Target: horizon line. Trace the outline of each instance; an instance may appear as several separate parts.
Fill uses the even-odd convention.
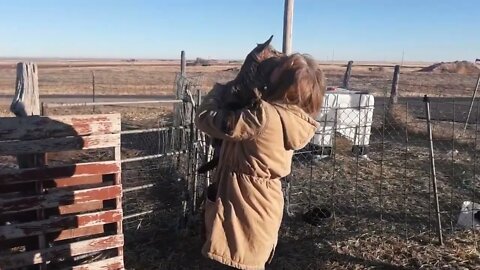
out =
[[[45,61],[52,60],[75,61],[98,60],[123,61],[127,60],[144,61],[179,61],[181,57],[175,58],[161,58],[129,57],[49,57],[27,56],[0,56],[0,60],[24,60],[28,59],[37,60],[41,60]],[[313,57],[317,62],[326,62],[331,63],[352,61],[357,62],[369,62],[392,63],[401,63],[401,60],[378,60],[374,59],[370,60],[349,60],[345,59],[323,60]],[[207,58],[199,57],[189,58],[187,57],[186,61],[195,61],[197,58],[212,61],[244,61],[244,58]],[[433,63],[448,62],[463,61],[476,62],[474,61],[465,60],[443,61],[437,61],[429,60],[431,61],[421,60],[404,60],[403,63]]]

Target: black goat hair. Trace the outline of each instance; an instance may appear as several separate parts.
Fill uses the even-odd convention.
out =
[[[268,59],[274,58],[278,58],[283,55],[274,49],[270,44],[273,34],[266,42],[259,44],[247,55],[241,68],[235,79],[225,84],[216,84],[214,88],[220,87],[224,102],[222,108],[226,113],[231,112],[245,108],[249,108],[253,109],[259,106],[263,89],[267,83],[269,75],[273,69],[273,65],[268,65],[268,68],[259,69],[259,64]],[[198,168],[197,173],[205,173],[215,168],[218,164],[220,156],[221,147],[223,140],[214,138],[210,141],[214,151],[212,159]],[[225,123],[224,132],[230,132],[228,123]]]

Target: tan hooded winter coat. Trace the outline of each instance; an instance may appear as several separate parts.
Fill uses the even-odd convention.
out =
[[[280,179],[290,174],[293,151],[304,147],[312,137],[317,127],[317,122],[296,105],[271,104],[263,101],[256,111],[246,110],[236,111],[227,131],[225,128],[226,112],[219,109],[221,102],[219,95],[222,88],[216,88],[207,95],[198,109],[195,121],[198,128],[212,137],[224,140],[221,150],[219,163],[213,179],[218,184],[218,193],[215,201],[206,200],[205,211],[206,241],[202,249],[202,255],[226,265],[241,269],[255,270],[265,268],[265,264],[270,261],[277,243],[278,233],[282,218],[284,202]]]

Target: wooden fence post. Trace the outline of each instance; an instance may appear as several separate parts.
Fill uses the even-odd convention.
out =
[[[185,81],[186,73],[186,62],[185,51],[181,50],[180,69],[180,74],[177,78],[176,85],[176,100],[183,99],[185,95],[184,90],[186,79]],[[174,103],[174,126],[179,126],[185,124],[183,123],[184,117],[185,117],[183,107],[184,109],[184,104],[180,103],[176,103],[175,105]]]
[[[10,111],[18,117],[26,117],[41,114],[41,109],[39,96],[38,77],[38,71],[36,63],[25,63],[21,62],[17,64],[16,85],[15,94],[10,107]],[[19,168],[30,168],[42,166],[46,165],[46,156],[45,152],[40,154],[35,154],[17,155],[17,161]],[[35,190],[38,195],[43,194],[43,186],[42,182],[35,182],[31,188]],[[44,235],[40,235],[38,238],[38,248],[41,249],[46,248],[46,240]],[[41,220],[44,218],[44,214],[43,210],[37,210],[37,219]],[[34,249],[35,245],[31,246],[27,243],[27,250]],[[44,269],[45,264],[41,264],[40,269]]]
[[[92,102],[95,102],[95,95],[96,97],[95,89],[96,91],[95,86],[95,73],[93,70],[91,74],[92,74]]]
[[[21,63],[23,62],[17,64],[16,87],[15,91],[15,95],[12,102],[10,107],[10,111],[16,115],[17,117],[21,117],[33,115],[40,115],[40,110],[39,93],[38,82],[37,65],[33,63]]]
[[[344,75],[343,83],[342,88],[347,89],[349,88],[349,83],[351,75],[351,68],[352,70],[353,61],[349,61],[347,65],[347,68]]]
[[[185,76],[186,70],[186,64],[185,51],[182,50],[181,53],[181,75],[184,76]]]
[[[478,90],[480,85],[480,74],[479,74],[477,79],[475,88],[474,89],[472,98],[469,109],[465,123],[463,133],[464,134],[467,128],[469,119],[471,114],[471,113],[474,103],[477,93]]]
[[[15,94],[10,107],[10,111],[18,117],[24,117],[41,114],[41,109],[39,97],[39,94],[37,66],[35,63],[24,63],[22,62],[17,64],[16,87]],[[38,155],[20,155],[17,157],[17,161],[20,168],[26,168],[40,166],[45,163],[45,154],[40,154]]]
[[[398,101],[398,87],[400,72],[400,66],[398,65],[396,65],[394,69],[394,73],[393,78],[391,91],[390,98],[390,104],[396,104]]]
[[[188,88],[191,92],[192,91],[194,90],[189,88],[189,83],[186,77],[186,62],[185,53],[186,52],[182,51],[181,56],[181,73],[182,81],[180,91],[180,99],[188,100],[189,101],[193,101],[189,95],[188,97],[187,90]],[[189,124],[193,122],[194,115],[193,112],[193,108],[194,104],[191,103],[193,102],[184,102],[183,105],[184,110],[182,112],[183,120],[184,124]],[[194,94],[190,92],[190,95]]]
[[[95,89],[96,91],[95,86],[95,74],[93,70],[92,72],[92,102],[95,103],[95,95],[96,97]],[[93,106],[93,109],[92,107],[94,114],[95,112],[95,106]]]

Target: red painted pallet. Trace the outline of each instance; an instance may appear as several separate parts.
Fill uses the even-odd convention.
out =
[[[120,152],[120,137],[121,123],[119,114],[98,115],[52,116],[47,117],[35,116],[16,118],[0,118],[0,156],[15,156],[19,159],[34,156],[45,160],[38,163],[43,165],[32,168],[0,168],[0,269],[13,269],[29,266],[34,266],[39,269],[59,268],[80,269],[124,269],[123,254],[122,209],[121,200],[122,194]],[[48,164],[46,153],[106,148],[112,152],[111,158],[107,160],[79,163]]]

